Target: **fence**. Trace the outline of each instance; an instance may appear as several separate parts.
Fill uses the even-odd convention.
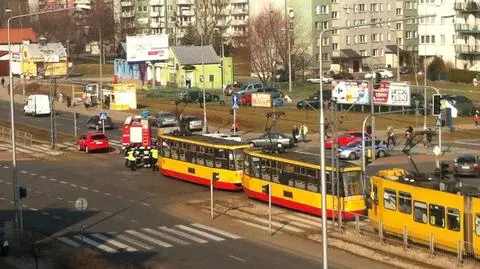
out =
[[[363,215],[356,215],[354,222],[345,222],[341,223],[341,227],[348,239],[355,239],[370,247],[375,247],[383,251],[394,254],[402,258],[402,260],[408,260],[425,262],[434,266],[442,267],[450,265],[453,263],[462,263],[462,268],[479,268],[480,264],[479,259],[473,254],[474,246],[470,243],[460,240],[456,240],[452,238],[447,238],[441,229],[429,229],[429,231],[438,231],[430,233],[414,230],[409,230],[408,226],[402,225],[398,222],[394,224],[386,224],[382,221],[374,222],[367,216]],[[459,238],[463,239],[463,232],[459,231]],[[358,236],[362,236],[367,238],[354,238]],[[432,255],[436,256],[432,260]]]
[[[16,138],[16,143],[28,146],[32,145],[33,138],[31,133],[26,132],[17,130],[16,132],[15,130]],[[11,129],[9,128],[4,127],[0,126],[0,141],[11,143]]]

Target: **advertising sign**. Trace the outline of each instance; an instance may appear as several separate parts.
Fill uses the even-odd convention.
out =
[[[336,99],[338,104],[349,104],[368,105],[370,102],[370,98],[368,86],[368,83],[364,81],[343,81],[337,82],[335,81],[331,83],[334,87],[332,91],[332,97]]]
[[[131,84],[122,83],[118,84],[114,84],[113,97],[110,106],[112,110],[122,110],[137,109],[136,90],[136,84]]]
[[[266,93],[252,93],[251,96],[251,103],[253,107],[271,107],[272,105],[272,99],[270,94]]]
[[[410,106],[411,102],[410,93],[410,86],[406,83],[399,83],[386,81],[382,81],[379,88],[373,90],[373,101],[375,105],[396,106]]]
[[[164,60],[168,60],[168,35],[164,34],[159,35],[133,36],[127,36],[126,41],[126,46],[127,62],[151,61]]]

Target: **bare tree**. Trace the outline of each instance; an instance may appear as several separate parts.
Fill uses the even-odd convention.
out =
[[[254,18],[251,21],[248,33],[248,44],[250,51],[250,55],[253,72],[256,74],[263,83],[273,80],[280,60],[279,49],[284,46],[280,46],[281,40],[285,39],[285,34],[282,30],[285,26],[285,22],[280,11],[281,10],[265,9]]]
[[[84,24],[91,26],[100,27],[102,31],[102,40],[113,40],[115,36],[115,27],[114,14],[113,7],[103,1],[95,1],[93,6],[92,11],[84,20]],[[99,40],[98,35],[98,31],[93,29],[89,32],[87,37],[92,39]]]
[[[49,14],[45,14],[41,16],[38,16],[38,21],[33,25],[35,32],[46,37],[50,41],[54,42],[57,41],[72,40],[74,34],[71,29],[75,28],[75,23],[70,13],[66,11]]]
[[[215,42],[217,35],[223,35],[230,26],[231,21],[228,17],[228,10],[229,0],[190,0],[194,6],[195,10],[195,20],[196,26],[200,35],[203,35],[205,45],[206,44],[214,44],[219,42]]]

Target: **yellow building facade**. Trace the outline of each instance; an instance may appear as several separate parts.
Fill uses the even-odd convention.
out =
[[[62,76],[66,75],[68,71],[68,62],[66,50],[61,43],[46,43],[40,44],[27,44],[23,46],[21,68],[22,75],[29,77],[39,77]]]

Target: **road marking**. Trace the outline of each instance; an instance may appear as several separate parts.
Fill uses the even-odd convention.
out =
[[[219,234],[232,239],[240,239],[241,237],[231,233],[212,227],[200,224],[201,223],[192,223],[194,224],[190,224],[193,226]]]
[[[46,179],[46,176],[42,176],[44,175],[40,176],[42,179]]]
[[[78,185],[74,184],[70,184],[70,186],[74,187],[78,187]]]
[[[111,196],[111,193],[104,193],[104,195],[109,196]]]
[[[138,223],[138,221],[134,219],[129,220],[134,223]]]
[[[28,208],[32,211],[38,211],[38,209],[34,208]]]
[[[37,190],[35,190],[35,193],[40,194],[42,194],[42,192]]]
[[[3,166],[4,169],[8,169],[10,167],[8,166]]]
[[[30,173],[31,176],[36,176],[38,174],[34,173]]]
[[[158,227],[158,228],[164,231],[166,231],[188,239],[195,242],[203,244],[206,243],[208,243],[209,242],[205,240],[189,234],[174,229],[168,228],[164,226]]]
[[[123,219],[125,218],[121,215],[116,215],[114,217],[119,219]]]
[[[84,236],[83,237],[79,235],[75,235],[77,236],[73,236],[77,239],[84,242],[93,246],[100,249],[110,253],[113,253],[118,252],[112,248],[109,247],[103,244],[99,243]]]
[[[150,237],[138,232],[131,230],[127,230],[126,232],[133,235],[138,237],[146,241],[148,241],[160,246],[162,246],[168,248],[169,248],[174,246],[170,244],[156,239]]]
[[[62,219],[62,217],[55,215],[54,214],[53,218],[58,220]]]
[[[68,203],[74,204],[75,203],[71,200],[68,200]]]
[[[144,206],[149,207],[151,206],[147,203],[142,202],[141,204]]]
[[[6,198],[4,197],[0,197],[0,200],[6,200]]]
[[[96,193],[99,193],[100,191],[96,189],[91,190]]]
[[[216,241],[224,241],[224,239],[207,233],[199,230],[193,229],[193,228],[182,225],[176,225],[176,227],[180,228],[180,229],[188,231],[202,236]]]
[[[81,187],[81,189],[86,190],[90,189],[86,187]]]
[[[27,205],[23,204],[22,206],[23,208],[27,208]]]
[[[49,180],[53,182],[57,181],[57,179],[53,178],[49,178]]]
[[[116,198],[121,200],[122,199],[124,198],[121,196],[117,196]]]
[[[106,242],[107,243],[115,246],[120,248],[120,250],[125,250],[129,252],[139,251],[137,249],[130,247],[120,242],[108,237],[102,235],[98,233],[97,233],[90,235],[92,236]]]
[[[144,228],[143,230],[147,232],[155,235],[162,238],[172,242],[174,242],[181,245],[187,245],[191,244],[185,241],[174,237],[164,233],[148,228]]]
[[[51,214],[45,211],[41,211],[42,214],[47,216]]]
[[[94,211],[100,211],[96,208],[92,207],[91,210]]]
[[[248,226],[249,226],[263,230],[268,231],[269,229],[269,228],[258,224],[242,220],[236,219],[235,221],[239,222]],[[275,233],[279,234],[283,233],[280,231],[275,231]],[[274,227],[273,230],[275,230]]]
[[[130,243],[145,249],[148,250],[152,250],[153,248],[142,243],[138,241],[126,236],[127,235],[118,235],[117,238],[122,240],[123,241]]]
[[[67,182],[62,180],[59,182],[62,184],[67,184]]]
[[[271,226],[276,226],[278,229],[292,231],[290,232],[295,232],[299,233],[301,232],[305,232],[304,230],[297,228],[288,226],[288,223],[285,224],[280,222],[274,221],[272,220],[271,224],[273,225]],[[252,217],[252,219],[258,222],[260,222],[268,225],[269,220],[258,217]]]
[[[25,170],[21,170],[21,173],[26,174],[29,172]]]
[[[3,183],[4,181],[0,179],[0,183]]]
[[[229,255],[230,258],[240,261],[245,263],[247,261],[244,259],[240,258],[233,255]]]
[[[320,221],[322,220],[320,219],[317,221],[306,219],[305,218],[293,215],[287,215],[286,217],[293,220],[300,222],[309,224],[315,228],[317,229],[320,228],[321,224]]]
[[[112,213],[108,211],[107,211],[102,212],[106,215],[111,215]]]
[[[458,140],[453,142],[456,144],[469,145],[476,146],[480,146],[480,143],[473,143],[464,141],[460,141]],[[479,140],[474,140],[477,141]]]
[[[63,200],[63,198],[61,197],[56,197],[57,200]]]
[[[74,241],[68,238],[62,237],[58,237],[60,238],[56,238],[60,241],[72,247],[77,248],[81,246],[81,245]]]
[[[128,199],[129,202],[135,203],[135,200],[131,199]]]
[[[12,183],[10,182],[6,182],[7,185],[12,185]]]

